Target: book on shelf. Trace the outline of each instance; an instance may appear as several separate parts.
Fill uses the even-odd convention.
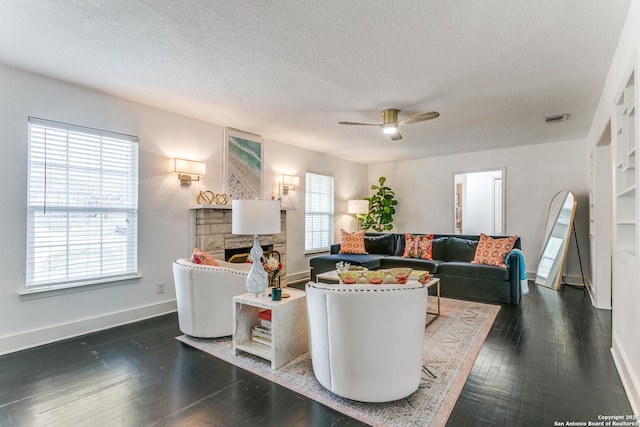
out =
[[[270,331],[268,332],[266,332],[256,328],[255,327],[252,331],[252,336],[256,336],[261,337],[266,339],[271,340],[271,335]]]
[[[271,340],[260,336],[254,335],[251,336],[251,337],[253,341],[270,347],[272,346],[272,344]]]
[[[261,325],[262,326],[266,328],[271,329],[271,321],[266,320],[262,319],[260,319]]]
[[[271,329],[270,327],[266,327],[262,325],[259,325],[255,327],[254,330],[258,330],[264,333],[268,333],[269,334],[271,333]]]
[[[271,321],[271,310],[263,310],[259,312],[258,315],[259,318],[267,321]]]

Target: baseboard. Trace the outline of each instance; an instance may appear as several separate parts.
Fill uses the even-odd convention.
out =
[[[91,333],[154,317],[176,311],[177,307],[175,299],[168,301],[95,317],[25,332],[0,338],[0,355],[11,353]]]
[[[612,345],[611,352],[619,375],[632,409],[635,415],[640,415],[640,378],[634,377],[634,373],[629,369],[633,366],[630,362],[623,349],[619,344],[617,337],[614,334],[612,338]]]
[[[586,286],[586,283],[583,283],[582,276],[566,275],[563,276],[564,283],[575,286]]]

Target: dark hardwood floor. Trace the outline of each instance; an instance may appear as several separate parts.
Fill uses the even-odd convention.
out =
[[[241,425],[282,426],[357,426],[362,424],[309,399],[174,340],[179,333],[176,314],[172,314],[0,357],[0,426],[237,426]],[[565,287],[559,292],[531,286],[531,292],[518,307],[503,305],[448,422],[447,426],[553,426],[555,421],[596,421],[598,415],[632,414],[611,357],[611,312],[592,308],[587,295],[579,290]]]

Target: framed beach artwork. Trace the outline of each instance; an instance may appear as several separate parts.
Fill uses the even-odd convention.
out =
[[[259,136],[227,128],[224,133],[224,193],[231,199],[252,199],[257,198],[262,199],[263,191],[263,141]]]

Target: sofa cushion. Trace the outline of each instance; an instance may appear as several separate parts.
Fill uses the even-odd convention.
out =
[[[384,256],[376,254],[368,254],[364,255],[358,254],[333,254],[331,255],[325,255],[312,258],[310,262],[311,267],[321,272],[331,271],[336,269],[336,264],[341,261],[353,265],[363,266],[369,269],[375,269],[380,268],[380,263]]]
[[[518,236],[513,236],[501,239],[495,239],[485,234],[481,234],[476,250],[474,258],[471,262],[474,264],[482,264],[498,266],[506,269],[506,265],[505,263],[507,254],[511,251]]]
[[[447,258],[447,248],[449,240],[449,237],[438,237],[433,239],[432,244],[432,260],[438,260],[445,261]]]
[[[427,260],[411,258],[404,258],[400,256],[391,256],[380,259],[380,268],[384,268],[403,267],[411,268],[415,270],[420,270],[429,271],[429,273],[434,274],[436,273],[438,265],[444,262],[439,260]]]
[[[367,253],[371,254],[394,255],[395,240],[395,236],[392,234],[383,234],[374,236],[364,235],[364,243],[365,249]]]
[[[437,266],[437,276],[442,276],[440,275],[466,277],[476,279],[481,279],[501,281],[509,281],[509,270],[496,266],[477,264],[473,264],[466,262],[451,262],[442,263]]]
[[[470,263],[474,258],[478,241],[454,237],[450,237],[447,246],[447,261],[462,262]]]
[[[415,258],[428,260],[432,260],[432,246],[433,234],[421,235],[415,235],[407,233],[405,235],[405,248],[402,256],[405,258]]]
[[[359,231],[354,233],[350,233],[342,229],[341,230],[341,240],[339,254],[365,254],[369,253],[365,250],[364,239],[364,231]]]

